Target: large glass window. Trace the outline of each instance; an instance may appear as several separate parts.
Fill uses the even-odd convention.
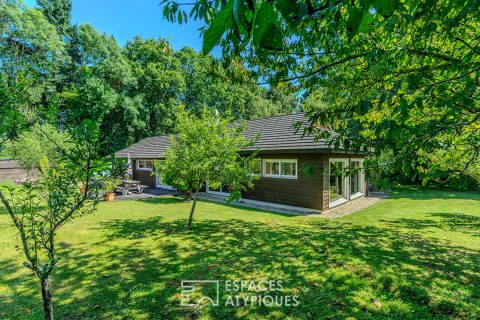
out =
[[[153,161],[151,160],[137,160],[137,169],[140,170],[150,170],[150,172],[153,168]]]
[[[284,160],[264,160],[264,167],[263,176],[267,177],[284,178],[290,178],[297,179],[297,160],[286,159]]]
[[[331,161],[329,171],[330,171],[329,192],[330,203],[343,198],[346,198],[344,184],[345,179],[343,175],[343,170],[345,166],[345,161]]]
[[[361,166],[362,162],[358,160],[351,160],[350,166],[351,170],[351,195],[355,195],[363,192],[362,183],[362,175]]]

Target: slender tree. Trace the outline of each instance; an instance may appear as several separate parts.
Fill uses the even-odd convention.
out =
[[[0,187],[0,198],[18,231],[26,260],[23,265],[31,270],[40,282],[45,320],[53,320],[53,293],[51,281],[51,275],[55,269],[59,267],[59,260],[57,256],[56,237],[59,230],[64,224],[79,216],[92,212],[96,207],[98,196],[98,187],[94,179],[95,172],[104,166],[104,160],[98,156],[97,147],[98,142],[92,133],[92,125],[83,126],[82,134],[73,134],[72,148],[65,153],[62,161],[57,160],[55,164],[50,163],[46,157],[41,160],[39,177],[34,181],[27,181],[19,186]],[[83,187],[81,192],[79,186]]]
[[[231,125],[231,118],[222,119],[215,115],[213,111],[205,109],[198,119],[190,112],[182,111],[177,114],[177,134],[171,137],[172,146],[168,149],[165,161],[156,161],[155,170],[164,183],[174,186],[187,193],[193,193],[193,200],[188,221],[187,228],[191,228],[199,192],[207,180],[210,188],[227,187],[230,195],[226,200],[231,201],[240,198],[242,190],[252,187],[254,178],[249,170],[249,163],[255,157],[255,153],[247,157],[240,157],[240,148],[252,145],[253,140],[246,140],[242,135],[244,128],[243,124]]]

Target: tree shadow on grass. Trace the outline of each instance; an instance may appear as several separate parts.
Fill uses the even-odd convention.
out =
[[[444,200],[452,199],[467,200],[476,200],[480,201],[480,192],[463,192],[453,191],[433,186],[426,187],[420,186],[413,185],[409,186],[404,186],[400,187],[389,194],[389,198],[397,199],[400,198],[407,198],[410,200],[431,200],[435,199]]]
[[[152,204],[175,204],[183,202],[183,200],[182,199],[178,197],[168,196],[163,196],[159,197],[156,197],[143,199],[135,200],[137,201]]]
[[[99,228],[104,234],[102,241],[63,248],[60,254],[62,262],[54,277],[54,287],[59,288],[55,301],[58,318],[74,319],[196,319],[201,316],[217,319],[336,319],[348,317],[366,319],[435,319],[445,317],[470,318],[480,314],[479,269],[480,253],[441,242],[433,242],[416,235],[401,233],[390,227],[359,226],[344,222],[312,221],[303,225],[251,222],[235,219],[225,221],[213,220],[195,220],[193,230],[185,230],[185,220],[165,221],[156,217],[142,220],[115,220],[102,223]],[[285,288],[284,294],[298,294],[300,303],[298,307],[248,307],[240,308],[203,306],[196,309],[180,307],[180,281],[185,280],[223,280],[227,279],[282,280]],[[224,300],[228,292],[221,290],[220,297]],[[203,288],[206,294],[214,294],[209,288]],[[14,285],[16,279],[8,279],[9,285]],[[380,307],[373,303],[374,299],[382,302]],[[454,294],[461,289],[461,298]],[[7,310],[16,307],[8,304]]]
[[[403,218],[392,220],[381,220],[382,222],[386,222],[393,227],[398,227],[398,226],[409,229],[420,230],[431,228],[437,228],[441,230],[461,232],[473,236],[480,237],[480,216],[478,216],[462,213],[451,213],[441,212],[439,213],[427,213],[423,219]]]

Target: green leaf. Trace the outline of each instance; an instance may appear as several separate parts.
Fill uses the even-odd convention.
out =
[[[221,9],[219,13],[215,15],[211,22],[209,28],[204,32],[203,39],[203,46],[202,50],[205,54],[210,52],[220,41],[224,33],[231,27],[233,22],[232,15],[234,0],[229,0],[225,6]]]
[[[417,88],[420,84],[421,80],[420,76],[416,74],[412,74],[407,77],[408,89],[413,90]]]
[[[371,14],[367,12],[364,14],[363,15],[358,30],[359,33],[367,33],[370,29],[374,21],[374,15]]]
[[[235,24],[236,24],[240,33],[246,36],[248,36],[249,25],[246,20],[244,4],[244,0],[234,0],[233,11],[233,15]]]
[[[385,17],[388,17],[392,15],[398,6],[399,2],[398,0],[377,0],[375,1],[374,2],[374,6],[376,10],[377,13]]]
[[[278,20],[276,12],[272,5],[267,2],[263,2],[256,14],[254,22],[253,41],[254,46],[269,49],[283,49],[282,34],[280,29],[277,25]]]
[[[354,36],[358,31],[360,24],[361,23],[363,14],[361,9],[357,7],[352,7],[349,9],[349,13],[347,23],[347,30],[350,36]]]
[[[179,24],[182,24],[183,22],[183,15],[181,11],[178,11],[177,18]]]
[[[298,24],[307,13],[307,6],[305,2],[293,0],[278,0],[276,3],[276,7],[282,15],[285,20],[292,26],[297,26]]]
[[[272,23],[268,27],[265,32],[262,36],[260,40],[260,47],[261,47],[265,49],[278,50],[282,50],[283,48],[283,39],[281,31],[277,25]]]

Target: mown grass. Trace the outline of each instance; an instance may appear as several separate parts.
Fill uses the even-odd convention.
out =
[[[53,277],[55,313],[58,319],[380,319],[480,319],[480,195],[410,187],[395,192],[392,197],[360,212],[335,220],[313,217],[297,217],[206,202],[199,203],[192,230],[184,230],[190,204],[181,202],[174,198],[161,198],[139,201],[102,203],[97,213],[77,219],[63,228],[58,237],[61,260]],[[189,279],[246,280],[270,279],[283,281],[284,293],[299,295],[300,306],[295,307],[214,307],[207,305],[197,308],[180,307],[180,281]],[[40,319],[42,315],[38,283],[21,264],[23,260],[22,252],[14,248],[19,242],[7,214],[0,210],[0,319]],[[221,291],[221,302],[228,293]],[[204,292],[211,294],[211,288],[205,287]]]

